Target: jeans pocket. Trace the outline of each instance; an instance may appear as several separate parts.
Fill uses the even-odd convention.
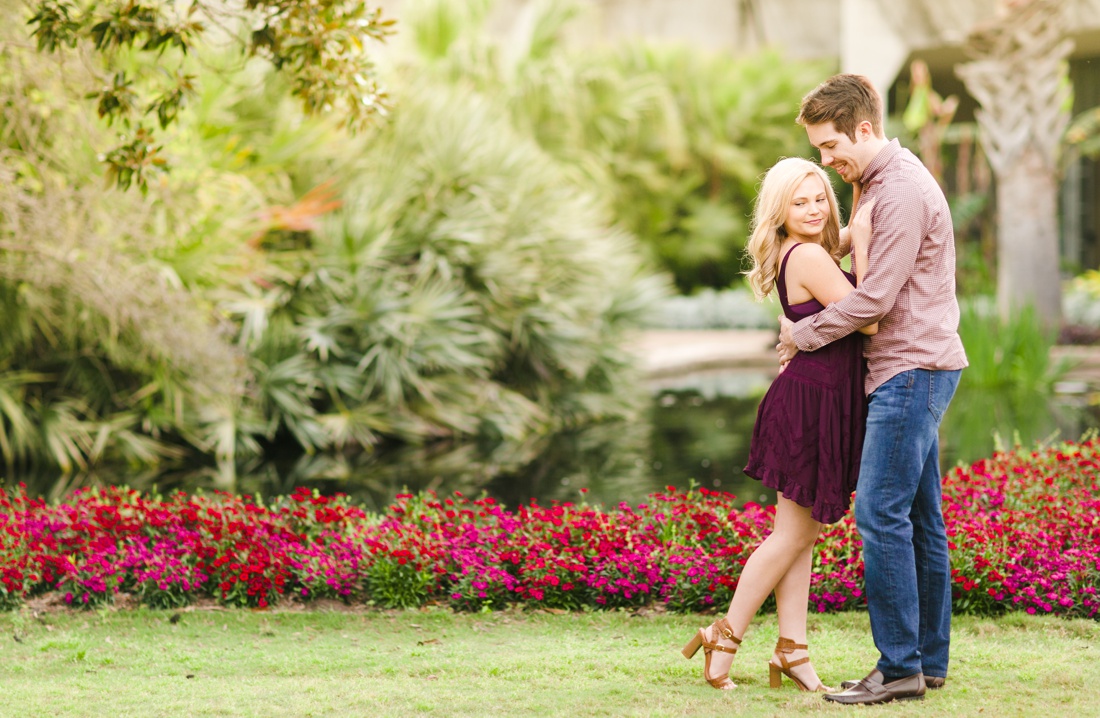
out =
[[[929,371],[929,394],[928,405],[929,411],[937,423],[941,421],[955,393],[961,373],[959,370],[949,371],[934,371]]]

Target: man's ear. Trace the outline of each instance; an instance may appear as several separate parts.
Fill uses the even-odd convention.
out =
[[[857,131],[862,139],[866,140],[874,137],[874,131],[871,121],[865,120],[860,122],[857,127]]]

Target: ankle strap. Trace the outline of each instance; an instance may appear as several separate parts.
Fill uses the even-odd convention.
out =
[[[808,649],[808,644],[798,644],[789,638],[780,637],[777,642],[775,652],[784,654],[793,652],[795,650],[804,650]]]
[[[726,618],[723,617],[714,622],[714,626],[718,631],[721,636],[733,642],[738,645],[742,643],[741,639],[735,636]]]
[[[731,654],[735,654],[742,641],[734,635],[732,629],[725,618],[721,618],[712,623],[712,627],[717,634],[713,642],[706,639],[704,632],[702,644],[706,650],[714,650],[725,653]],[[722,646],[718,641],[724,638],[735,643],[734,647]]]

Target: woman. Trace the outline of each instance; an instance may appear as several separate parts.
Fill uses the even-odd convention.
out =
[[[769,594],[775,591],[780,637],[769,665],[771,687],[779,687],[784,674],[802,690],[828,691],[817,676],[806,653],[806,623],[813,548],[823,523],[836,522],[847,512],[858,474],[866,411],[863,390],[862,336],[853,334],[815,351],[799,353],[780,373],[760,403],[745,472],[778,492],[774,529],[746,562],[726,616],[699,630],[682,651],[690,659],[701,646],[705,649],[704,678],[716,689],[734,688],[727,674],[746,627]],[[754,210],[753,231],[747,250],[754,264],[747,277],[759,300],[777,290],[785,316],[795,322],[846,296],[861,280],[867,264],[871,203],[859,210],[849,228],[841,229],[835,195],[824,171],[815,163],[794,157],[780,160],[765,176]],[[841,270],[838,263],[852,245],[855,276]],[[877,333],[877,323],[859,330],[867,335]]]

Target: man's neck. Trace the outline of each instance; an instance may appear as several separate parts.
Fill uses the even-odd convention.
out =
[[[869,147],[868,149],[872,151],[871,156],[872,158],[876,156],[885,148],[890,144],[890,140],[885,138],[886,137],[880,138],[875,137],[868,141]]]
[[[865,176],[868,168],[885,148],[890,145],[890,140],[883,138],[873,137],[864,143],[863,175]],[[861,176],[861,181],[865,178]]]

